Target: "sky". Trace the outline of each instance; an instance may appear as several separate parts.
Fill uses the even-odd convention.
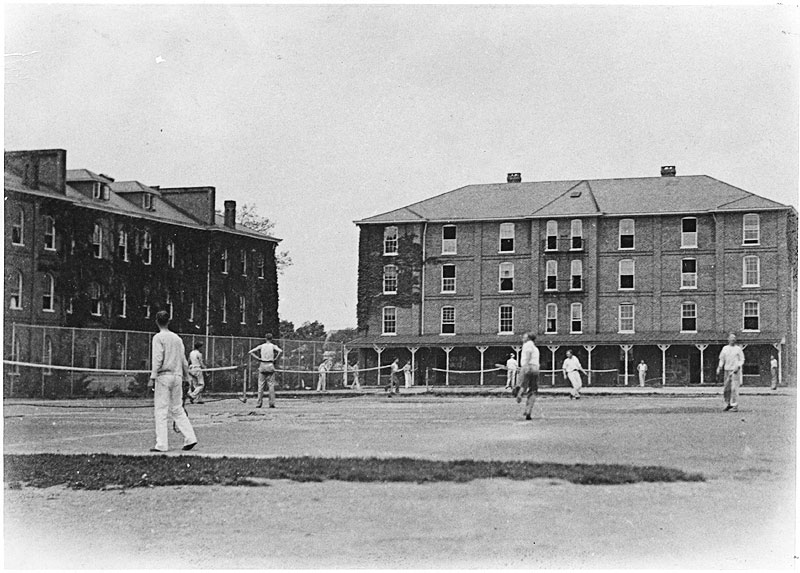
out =
[[[659,176],[661,165],[676,165],[678,175],[705,174],[784,204],[798,204],[798,9],[782,5],[739,6],[409,5],[129,5],[5,4],[4,149],[64,148],[69,169],[86,168],[119,179],[163,186],[215,185],[219,209],[225,199],[254,204],[258,212],[275,223],[274,232],[294,261],[279,279],[281,318],[296,323],[318,320],[329,329],[355,327],[359,220],[467,185],[505,181],[507,172],[521,172],[523,181]]]

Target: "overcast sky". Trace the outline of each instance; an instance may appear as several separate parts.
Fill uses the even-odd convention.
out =
[[[678,175],[706,174],[771,199],[798,206],[798,11],[784,6],[738,7],[432,6],[166,5],[5,5],[5,149],[65,148],[69,168],[87,168],[117,178],[164,186],[215,185],[219,208],[226,199],[253,204],[272,221],[295,263],[280,279],[280,316],[297,324],[318,319],[330,329],[356,326],[358,229],[352,222],[469,184],[505,181],[506,172],[522,171],[523,181],[658,176],[661,164],[677,165]]]

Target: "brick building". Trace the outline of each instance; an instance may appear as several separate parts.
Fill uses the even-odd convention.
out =
[[[360,231],[358,307],[360,363],[370,367],[396,357],[414,362],[416,382],[484,384],[498,383],[503,373],[447,374],[436,370],[485,370],[505,361],[509,354],[519,350],[524,331],[537,331],[543,369],[559,368],[567,350],[571,349],[588,369],[612,371],[592,375],[592,384],[633,384],[638,362],[645,359],[650,384],[713,383],[719,350],[730,332],[736,332],[746,351],[745,383],[768,384],[770,354],[779,358],[782,380],[796,380],[797,211],[707,176],[676,176],[674,167],[667,166],[660,177],[523,183],[519,174],[509,174],[505,184],[471,185],[380,215],[357,221]],[[546,374],[543,383],[563,384],[561,375]]]
[[[225,201],[224,216],[215,214],[215,187],[162,188],[133,181],[121,181],[84,169],[66,170],[66,150],[55,149],[5,152],[5,278],[4,323],[6,356],[26,356],[23,345],[39,343],[11,338],[12,324],[59,326],[111,330],[152,331],[155,313],[163,308],[173,314],[173,328],[180,333],[204,335],[262,336],[265,331],[278,332],[278,299],[275,251],[278,240],[235,224],[235,201]]]

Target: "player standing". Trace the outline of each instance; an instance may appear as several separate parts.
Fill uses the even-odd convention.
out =
[[[648,369],[647,365],[643,359],[637,366],[637,370],[639,379],[639,383],[640,387],[644,387],[646,382],[646,376]]]
[[[511,353],[506,363],[507,375],[506,389],[514,389],[517,385],[517,377],[518,363],[514,353]]]
[[[578,358],[574,356],[571,350],[567,350],[565,359],[562,365],[563,374],[565,379],[569,379],[572,386],[572,390],[570,394],[570,399],[580,399],[580,389],[582,386],[582,382],[580,372],[588,376],[586,372],[583,368]]]
[[[724,370],[724,387],[723,396],[726,403],[725,411],[738,411],[738,393],[742,375],[742,367],[745,361],[744,355],[742,349],[736,343],[736,338],[735,334],[731,333],[728,338],[728,344],[722,348],[719,357],[719,362],[717,370],[717,376]]]
[[[522,374],[521,387],[522,391],[517,397],[517,403],[521,402],[523,395],[527,398],[524,413],[526,420],[531,420],[531,414],[538,390],[538,378],[540,369],[539,358],[539,351],[535,344],[536,336],[534,332],[527,332],[523,338],[524,342],[522,347],[521,356],[521,376]]]
[[[272,343],[272,333],[265,333],[265,343],[264,343],[250,350],[248,353],[259,361],[258,378],[258,399],[256,408],[261,408],[263,404],[263,396],[265,383],[268,387],[269,408],[275,408],[275,369],[274,364],[282,352],[278,346]]]
[[[201,350],[204,343],[200,341],[195,343],[194,348],[189,355],[189,370],[191,391],[187,394],[191,403],[202,403],[200,400],[200,395],[204,388],[204,376],[202,369],[206,368]]]
[[[399,358],[395,358],[391,364],[390,381],[388,386],[386,387],[386,391],[389,392],[390,398],[394,392],[394,394],[399,394],[400,378],[400,373]]]

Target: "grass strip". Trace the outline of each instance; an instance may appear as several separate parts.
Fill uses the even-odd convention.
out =
[[[4,480],[9,488],[62,486],[88,490],[183,485],[264,485],[264,480],[291,480],[301,482],[318,482],[328,480],[356,482],[465,482],[477,479],[498,478],[521,480],[544,478],[562,480],[583,485],[613,485],[649,482],[706,481],[703,476],[665,467],[606,464],[565,464],[522,461],[485,461],[467,460],[443,461],[409,458],[332,458],[310,457],[246,458],[209,458],[200,456],[150,455],[142,456],[99,454],[9,454],[4,456]]]

